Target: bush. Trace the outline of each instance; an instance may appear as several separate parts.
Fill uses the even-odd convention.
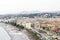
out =
[[[20,29],[24,29],[24,26],[22,25],[16,25],[16,27]]]
[[[35,39],[36,40],[42,40],[37,36],[38,35],[29,29],[26,29]]]

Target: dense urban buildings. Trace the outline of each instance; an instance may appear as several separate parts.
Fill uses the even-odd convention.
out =
[[[46,40],[44,39],[49,40],[56,40],[54,39],[59,40],[60,40],[60,18],[58,17],[59,18],[54,17],[50,18],[52,17],[48,17],[44,16],[45,17],[41,16],[35,16],[31,18],[27,16],[25,17],[21,16],[21,17],[16,16],[14,17],[10,16],[12,17],[6,16],[9,18],[0,18],[0,22],[8,24],[10,24],[17,27],[19,30],[20,31],[25,30],[30,33],[27,35],[30,35],[31,36],[33,33],[33,37],[31,37],[28,36],[31,40],[36,39],[37,40],[38,37],[38,40]],[[30,13],[30,15],[31,15],[31,14]],[[46,13],[46,15],[47,15],[47,14]],[[56,16],[56,15],[55,14],[55,16]],[[30,34],[31,32],[31,35]],[[34,39],[34,37],[35,37],[35,38]]]

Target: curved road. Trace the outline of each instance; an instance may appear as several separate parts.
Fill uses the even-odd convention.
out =
[[[3,27],[9,35],[11,38],[11,40],[29,40],[29,39],[26,34],[23,33],[17,30],[19,29],[14,26],[8,24],[0,23],[0,27]]]

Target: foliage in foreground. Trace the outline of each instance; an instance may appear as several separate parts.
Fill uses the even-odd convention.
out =
[[[38,37],[36,33],[35,33],[29,29],[25,29],[36,39],[34,40],[41,40],[40,37]]]

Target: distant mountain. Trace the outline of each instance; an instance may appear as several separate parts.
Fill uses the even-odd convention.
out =
[[[42,13],[32,13],[28,14],[30,13],[26,14],[27,13],[23,14],[25,13],[21,14],[14,14],[12,15],[13,14],[4,15],[0,15],[0,18],[6,18],[17,17],[28,17],[32,18],[37,17],[48,18],[60,18],[60,12],[44,12]]]

